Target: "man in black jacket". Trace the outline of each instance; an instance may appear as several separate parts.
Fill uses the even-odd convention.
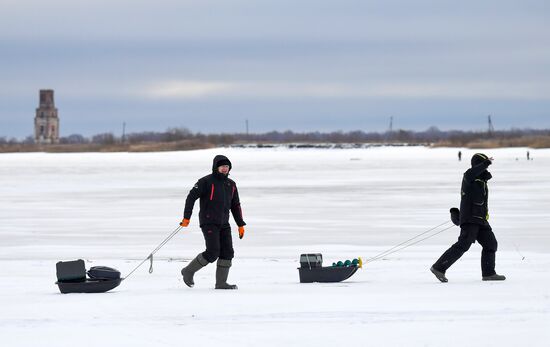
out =
[[[492,164],[492,159],[481,153],[476,153],[471,160],[471,168],[464,173],[461,190],[460,219],[461,232],[457,242],[450,247],[433,265],[430,270],[441,282],[447,282],[445,275],[446,270],[462,256],[476,240],[482,246],[481,265],[483,281],[505,280],[505,276],[496,274],[495,269],[495,254],[497,250],[497,241],[489,223],[488,204],[488,190],[487,181],[491,179],[492,175],[487,170],[488,166]]]
[[[195,201],[200,198],[199,222],[205,239],[206,250],[198,255],[181,271],[185,284],[192,288],[194,284],[193,277],[196,271],[217,260],[216,281],[215,289],[237,289],[236,285],[227,284],[228,275],[234,255],[229,218],[229,210],[239,228],[239,238],[242,239],[244,235],[244,228],[246,224],[243,219],[238,192],[235,182],[228,178],[232,165],[228,158],[222,155],[218,155],[213,159],[212,173],[198,180],[187,196],[184,212],[184,217],[180,225],[184,227],[188,227]]]

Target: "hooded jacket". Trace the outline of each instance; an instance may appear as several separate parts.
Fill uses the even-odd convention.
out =
[[[487,170],[488,166],[491,165],[491,160],[486,156],[482,154],[475,154],[472,158],[472,167],[465,172],[463,176],[461,191],[460,216],[460,225],[471,223],[482,225],[489,225],[488,221],[489,217],[488,210],[488,196],[489,194],[487,182],[493,177]]]
[[[189,219],[191,218],[193,208],[196,200],[200,199],[199,221],[201,226],[208,224],[212,224],[221,225],[229,223],[229,212],[230,210],[237,225],[242,226],[246,225],[243,219],[237,187],[235,182],[225,175],[218,172],[218,167],[222,165],[229,165],[229,172],[233,166],[228,158],[222,155],[218,155],[213,159],[212,173],[199,179],[190,191],[186,199],[184,211],[184,218]]]

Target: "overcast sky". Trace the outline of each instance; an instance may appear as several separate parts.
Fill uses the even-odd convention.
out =
[[[252,132],[275,130],[319,131],[346,130],[384,131],[388,128],[390,115],[394,117],[394,128],[421,130],[434,126],[444,129],[486,129],[487,115],[492,115],[495,128],[550,128],[550,6],[548,0],[486,1],[398,0],[368,1],[276,0],[272,1],[98,0],[91,1],[63,0],[0,0],[0,136],[21,138],[32,134],[39,89],[55,89],[55,100],[59,111],[61,136],[77,133],[88,135],[104,132],[120,133],[124,121],[129,132],[183,127],[202,132],[225,132],[244,131],[247,118]]]

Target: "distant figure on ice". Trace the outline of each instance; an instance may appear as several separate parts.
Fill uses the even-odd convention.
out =
[[[530,154],[528,150],[527,152],[527,159],[529,162],[530,158]]]
[[[458,160],[461,161],[462,155],[461,151],[459,151],[458,154]]]
[[[229,217],[230,210],[237,225],[240,239],[244,237],[244,228],[246,224],[243,219],[237,187],[235,182],[228,178],[232,165],[228,158],[222,155],[218,155],[213,159],[212,173],[199,179],[187,196],[184,212],[184,217],[180,225],[186,228],[189,224],[195,201],[200,198],[199,222],[205,239],[206,250],[198,255],[181,271],[185,284],[192,288],[194,284],[193,277],[196,272],[208,264],[217,261],[216,280],[215,289],[237,289],[236,285],[228,284],[227,279],[234,255]]]
[[[476,240],[482,247],[481,261],[482,275],[482,279],[486,281],[505,280],[505,276],[496,274],[495,269],[495,254],[497,250],[497,241],[490,225],[488,221],[489,217],[488,210],[488,190],[487,181],[491,179],[492,175],[487,170],[488,166],[492,164],[492,159],[481,153],[476,153],[471,160],[471,168],[464,173],[461,190],[460,221],[461,232],[457,242],[450,247],[433,265],[430,270],[441,282],[447,282],[445,275],[446,270],[454,264],[469,248]]]

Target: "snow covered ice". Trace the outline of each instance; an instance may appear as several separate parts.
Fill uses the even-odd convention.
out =
[[[476,243],[447,273],[450,283],[440,284],[429,271],[430,265],[458,238],[457,226],[421,243],[371,263],[345,282],[329,284],[298,284],[299,254],[322,252],[325,264],[361,256],[366,259],[449,219],[448,208],[459,205],[460,180],[474,151],[463,149],[463,162],[458,162],[456,148],[386,147],[361,149],[225,149],[156,153],[0,154],[0,333],[2,346],[182,346],[186,345],[263,346],[333,346],[350,344],[362,346],[549,346],[550,311],[550,150],[530,150],[532,161],[525,160],[526,148],[483,150],[496,159],[490,169],[494,177],[489,183],[491,223],[498,240],[497,271],[507,276],[507,281],[496,283],[482,282],[479,261],[481,248]],[[198,178],[208,174],[215,154],[226,154],[233,162],[232,176],[237,180],[247,227],[244,239],[239,241],[233,222],[235,258],[228,282],[239,284],[239,291],[214,291],[214,264],[196,273],[194,289],[185,287],[179,270],[205,246],[198,225],[198,203],[189,226],[156,254],[152,275],[145,264],[117,288],[105,294],[60,294],[55,283],[55,263],[60,260],[85,259],[87,267],[98,265],[113,266],[126,275],[176,227],[181,218],[186,195]]]

